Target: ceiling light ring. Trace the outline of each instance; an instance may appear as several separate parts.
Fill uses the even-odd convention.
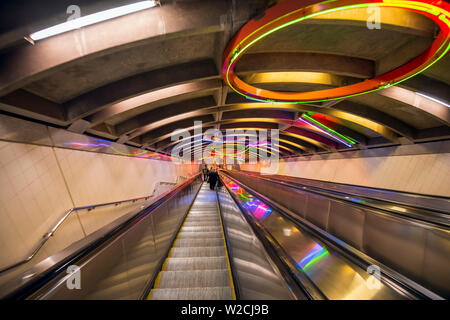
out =
[[[236,92],[249,99],[263,102],[280,103],[310,103],[340,99],[372,92],[392,86],[408,79],[422,72],[441,59],[447,54],[450,48],[450,4],[437,0],[409,1],[401,0],[349,0],[335,1],[309,0],[303,1],[289,0],[278,4],[268,9],[265,16],[258,20],[252,20],[243,26],[230,42],[224,51],[222,73],[225,82]],[[325,13],[359,7],[368,7],[371,6],[378,6],[398,8],[416,12],[433,20],[440,28],[440,32],[428,49],[407,63],[395,69],[388,72],[355,84],[323,90],[306,92],[284,92],[274,91],[258,88],[245,82],[237,76],[234,70],[237,62],[251,46],[271,33],[288,26]]]

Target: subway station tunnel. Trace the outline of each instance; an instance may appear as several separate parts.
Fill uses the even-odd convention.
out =
[[[378,300],[437,300],[450,298],[450,56],[450,5],[447,1],[274,0],[187,0],[135,1],[131,0],[23,1],[0,4],[0,295],[1,299],[238,300]]]

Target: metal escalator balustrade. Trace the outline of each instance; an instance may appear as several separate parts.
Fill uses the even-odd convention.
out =
[[[302,275],[306,275],[327,299],[443,299],[441,297],[363,254],[359,255],[337,239],[327,234],[308,222],[294,219],[268,199],[253,190],[249,191],[234,179],[222,174],[223,181],[235,200],[251,219],[256,220],[258,224],[289,257],[298,272]],[[380,279],[374,278],[367,272],[367,268],[372,265],[377,265],[380,269]]]
[[[304,190],[300,188],[267,180],[240,174],[233,171],[230,175],[262,195],[274,199],[276,203],[291,212],[294,219],[312,224],[320,232],[324,232],[342,242],[353,251],[363,254],[385,265],[443,297],[450,297],[450,240],[449,217],[442,221],[433,221],[424,214],[422,219],[416,219],[406,211],[400,215],[386,210],[372,208],[362,204],[349,202]]]
[[[148,294],[147,290],[149,282],[157,270],[160,262],[165,258],[178,229],[185,217],[200,187],[200,176],[196,175],[173,189],[161,195],[147,207],[129,213],[83,239],[74,243],[65,249],[49,257],[6,283],[0,287],[0,299],[72,300],[95,299],[144,299]],[[72,290],[66,285],[72,276],[67,271],[70,266],[78,266],[80,275],[81,289]]]
[[[240,173],[266,180],[270,180],[282,184],[289,185],[313,192],[331,195],[341,199],[352,201],[356,203],[364,203],[371,206],[399,213],[409,213],[416,214],[424,211],[429,215],[434,215],[447,219],[450,214],[450,198],[442,196],[435,196],[383,189],[338,183],[334,182],[286,176],[278,175],[266,175],[262,176],[256,172],[242,171]]]
[[[203,184],[178,234],[147,298],[151,300],[176,300],[180,299],[187,300],[235,300],[236,298],[224,234],[222,222],[215,191],[209,189],[208,184]]]
[[[443,197],[435,197],[439,200],[434,199],[434,205],[440,209],[426,208],[415,203],[407,203],[404,199],[396,201],[387,197],[376,197],[376,192],[369,187],[364,189],[371,189],[369,195],[367,190],[358,192],[355,192],[356,186],[342,186],[331,183],[315,181],[310,181],[306,184],[296,180],[306,180],[292,177],[286,177],[275,175],[261,176],[254,173],[240,172],[239,177],[243,175],[295,189],[305,192],[331,198],[345,202],[378,210],[382,210],[398,216],[402,216],[422,221],[450,227],[450,199]],[[426,196],[416,196],[412,199],[417,202],[421,199],[428,200]],[[397,192],[389,191],[391,198]],[[400,191],[400,198],[406,198]],[[377,192],[382,192],[387,193],[386,189]],[[410,199],[413,195],[408,195]]]

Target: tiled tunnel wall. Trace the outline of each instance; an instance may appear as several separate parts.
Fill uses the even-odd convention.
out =
[[[178,176],[189,177],[196,172],[196,167],[189,165],[177,165],[169,161],[154,160],[116,155],[59,148],[14,142],[0,141],[0,268],[21,260],[29,254],[31,249],[35,247],[44,234],[60,219],[64,211],[73,207],[122,200],[150,195],[158,181],[169,182],[176,182]],[[61,232],[65,235],[58,238],[58,248],[60,249],[78,239],[79,227],[69,227]]]

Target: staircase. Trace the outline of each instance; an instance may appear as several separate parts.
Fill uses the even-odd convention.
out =
[[[155,284],[147,299],[156,300],[228,300],[235,299],[233,286],[221,221],[218,209],[215,191],[209,190],[209,185],[204,183],[187,216],[169,254],[164,263],[161,271],[156,278]]]

